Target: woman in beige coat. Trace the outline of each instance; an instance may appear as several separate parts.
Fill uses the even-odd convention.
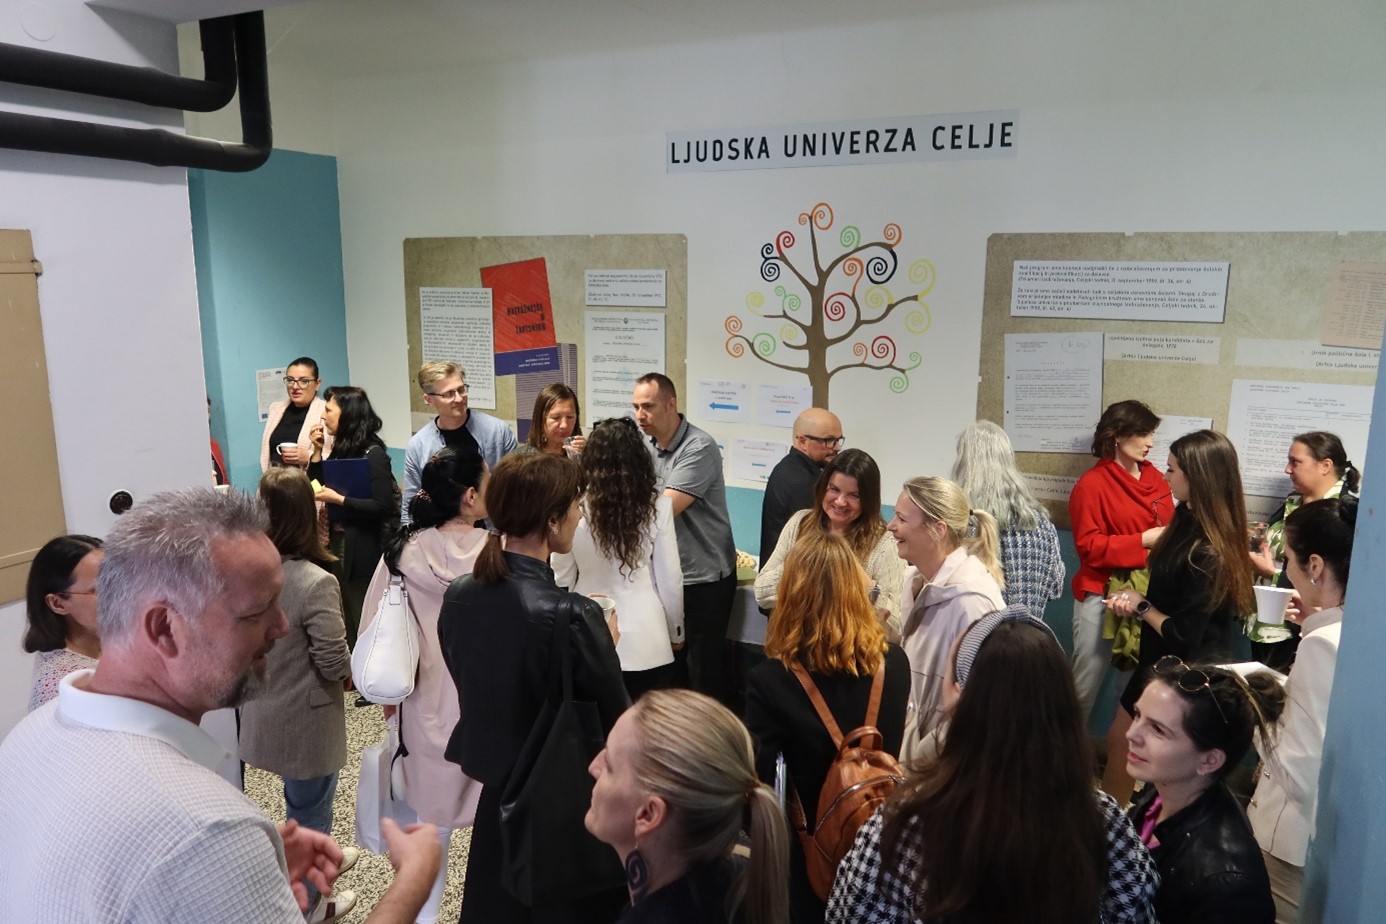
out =
[[[400,734],[408,753],[402,759],[407,802],[421,820],[437,825],[443,844],[442,861],[431,895],[416,920],[422,923],[436,921],[446,881],[447,848],[452,830],[473,825],[481,784],[465,776],[457,765],[444,759],[444,749],[460,717],[457,690],[442,658],[437,629],[443,594],[454,579],[470,573],[488,534],[473,526],[486,515],[483,498],[487,469],[476,447],[441,450],[426,463],[420,477],[420,489],[410,502],[408,532],[391,539],[366,593],[361,630],[364,635],[388,586],[392,569],[403,575],[411,609],[419,627],[419,669],[415,689],[400,707]]]

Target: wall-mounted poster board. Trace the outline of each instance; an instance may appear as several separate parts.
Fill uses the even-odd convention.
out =
[[[632,234],[628,235],[440,238],[415,238],[404,240],[405,300],[409,358],[412,427],[414,431],[432,419],[413,374],[426,359],[453,359],[466,368],[470,404],[526,429],[536,383],[567,382],[579,392],[584,429],[602,417],[630,412],[630,376],[652,371],[664,372],[686,396],[687,242],[682,234]]]
[[[5,524],[0,536],[0,603],[22,599],[30,564],[40,547],[50,539],[66,532],[37,287],[41,267],[34,257],[30,233],[25,230],[0,230],[0,327],[5,333],[0,350],[0,394],[6,395],[0,417],[6,438],[0,442],[0,523]]]
[[[988,242],[977,416],[1003,424],[1017,447],[1017,460],[1059,525],[1067,527],[1067,495],[1077,477],[1092,465],[1091,434],[1103,407],[1131,397],[1146,402],[1165,420],[1150,458],[1162,471],[1169,442],[1184,432],[1208,426],[1227,433],[1238,446],[1250,512],[1268,512],[1290,488],[1281,471],[1292,434],[1318,428],[1338,432],[1355,464],[1362,465],[1386,304],[1386,233],[1284,233],[996,234]]]

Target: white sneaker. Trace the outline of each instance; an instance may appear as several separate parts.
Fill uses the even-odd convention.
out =
[[[360,849],[354,846],[340,846],[343,853],[343,858],[339,865],[338,875],[344,874],[356,864],[361,855]]]
[[[341,919],[350,913],[357,903],[357,897],[355,892],[350,890],[336,890],[332,895],[321,895],[306,918],[307,924],[324,924]]]

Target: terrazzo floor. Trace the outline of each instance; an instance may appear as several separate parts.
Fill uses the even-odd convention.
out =
[[[334,835],[341,845],[354,844],[355,802],[362,748],[385,737],[385,725],[380,707],[355,708],[356,693],[346,693],[348,762],[341,772],[334,804]],[[356,891],[359,900],[351,914],[337,920],[353,924],[363,921],[393,881],[393,870],[387,857],[364,851],[358,863],[338,880],[339,887]],[[449,855],[447,886],[438,921],[451,923],[458,919],[463,891],[463,882],[471,828],[453,831]],[[245,792],[278,824],[285,820],[285,812],[281,780],[277,775],[247,766],[245,773]]]

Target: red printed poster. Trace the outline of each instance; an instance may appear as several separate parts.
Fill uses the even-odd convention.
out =
[[[545,258],[535,259],[481,268],[482,285],[492,290],[495,352],[500,353],[556,346],[556,339]]]

